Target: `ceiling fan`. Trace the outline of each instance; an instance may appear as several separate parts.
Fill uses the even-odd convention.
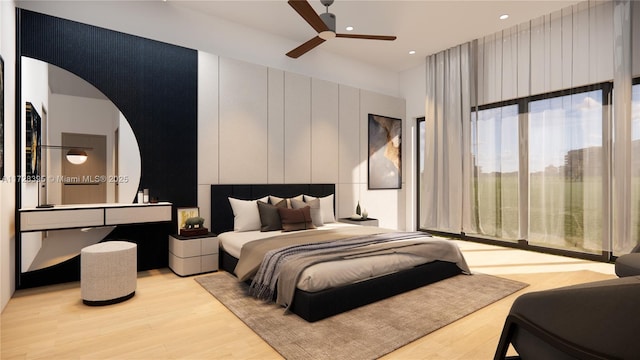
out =
[[[376,40],[395,40],[396,36],[346,34],[336,33],[336,18],[334,14],[328,12],[329,5],[333,4],[334,0],[320,0],[326,9],[325,13],[318,15],[306,0],[289,0],[288,3],[298,14],[318,32],[318,35],[287,53],[286,55],[292,58],[297,58],[321,44],[325,41],[336,37],[341,38],[369,39]]]

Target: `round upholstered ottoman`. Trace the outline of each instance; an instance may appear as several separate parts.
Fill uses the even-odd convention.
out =
[[[137,244],[124,241],[108,241],[86,247],[81,250],[81,294],[84,304],[91,305],[105,305],[117,303],[128,299],[134,296],[137,282]]]

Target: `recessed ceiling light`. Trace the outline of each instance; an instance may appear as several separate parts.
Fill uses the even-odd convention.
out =
[[[502,14],[504,15],[500,15],[499,18],[501,20],[505,20],[509,18],[509,15],[507,14]]]
[[[355,29],[351,26],[347,26],[346,29],[347,31],[351,31]]]
[[[413,55],[417,52],[414,50],[410,50],[409,53],[411,55]]]

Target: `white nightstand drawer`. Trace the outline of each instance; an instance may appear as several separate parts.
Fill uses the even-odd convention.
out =
[[[173,254],[170,254],[169,259],[169,265],[171,269],[179,275],[183,276],[201,273],[201,260],[200,256],[186,258],[182,258],[177,256]]]
[[[210,255],[205,255],[200,257],[201,259],[201,272],[206,272],[217,271],[219,266],[218,263],[218,254],[214,254]]]
[[[204,255],[214,254],[218,254],[219,252],[219,242],[217,237],[211,237],[207,238],[202,238],[201,241],[201,253]]]
[[[178,240],[172,237],[170,237],[169,251],[177,256],[182,257],[188,257],[199,256],[201,253],[201,239],[185,240]]]
[[[218,238],[212,234],[190,237],[175,235],[169,235],[169,267],[177,274],[181,276],[191,275],[214,271],[218,271],[218,245]]]

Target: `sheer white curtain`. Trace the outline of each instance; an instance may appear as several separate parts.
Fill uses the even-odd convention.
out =
[[[614,78],[615,43],[614,30],[614,9],[619,6],[618,1],[585,1],[491,35],[478,39],[478,105],[498,103],[522,98],[528,102],[521,110],[518,133],[519,143],[519,178],[518,185],[519,237],[538,245],[599,253],[609,239],[609,187],[611,149],[607,147],[610,142],[608,107],[603,106],[603,99],[594,100],[593,96],[567,95],[553,92],[610,81]],[[505,237],[503,233],[486,233],[486,228],[478,227],[477,232],[483,235]],[[501,195],[516,193],[505,188],[510,184],[501,181]],[[475,207],[477,213],[498,212],[493,208],[481,208]],[[503,160],[507,154],[489,154],[497,160]]]
[[[640,240],[640,174],[640,157],[634,149],[640,136],[639,115],[633,113],[631,88],[632,77],[640,75],[640,43],[634,38],[640,28],[640,4],[627,0],[604,1],[590,0],[563,9],[428,57],[426,62],[425,161],[421,184],[420,227],[456,233],[461,231],[505,239],[524,239],[540,245],[597,253],[610,250],[625,252]],[[513,138],[517,138],[517,181],[511,178],[505,183],[505,172],[513,177]],[[488,182],[480,184],[481,166],[478,161],[493,162],[493,168],[485,166]],[[519,102],[519,115],[505,118],[505,108]],[[513,211],[505,209],[505,199],[510,207],[517,207],[518,230],[515,236]],[[533,112],[527,107],[537,101],[553,98],[559,103],[538,103],[539,109]],[[493,108],[501,109],[498,117],[482,112]],[[484,147],[480,145],[498,140],[500,146]],[[614,95],[602,91],[613,82]],[[602,98],[590,92],[595,90],[606,97]]]
[[[485,235],[506,240],[519,240],[519,234],[519,140],[519,113],[518,104],[511,104],[472,112],[472,132],[473,184],[470,188],[473,203],[472,224],[466,223],[463,229],[465,233]]]
[[[632,152],[633,136],[632,95],[632,77],[634,70],[638,71],[640,58],[636,60],[634,65],[633,56],[639,40],[633,35],[638,34],[640,18],[640,13],[637,9],[638,5],[636,1],[614,1],[613,19],[614,19],[613,33],[614,45],[614,91],[613,112],[614,116],[613,129],[613,172],[612,211],[613,215],[612,224],[612,248],[615,255],[627,253],[640,241],[640,237],[636,230],[639,225],[638,215],[634,208],[636,203],[640,200],[640,189],[632,184],[632,168],[634,163],[633,158],[639,156]]]
[[[456,233],[462,232],[463,208],[463,200],[466,194],[463,166],[463,154],[468,153],[469,126],[470,120],[470,63],[471,43],[466,43],[428,57],[426,63],[427,91],[425,112],[424,171],[422,181],[420,205],[421,210],[420,228]]]
[[[530,103],[529,118],[529,170],[530,201],[529,208],[530,218],[528,239],[530,243],[543,246],[599,254],[603,248],[605,214],[603,210],[606,170],[604,164],[605,153],[603,143],[603,103],[602,89],[529,102]]]

